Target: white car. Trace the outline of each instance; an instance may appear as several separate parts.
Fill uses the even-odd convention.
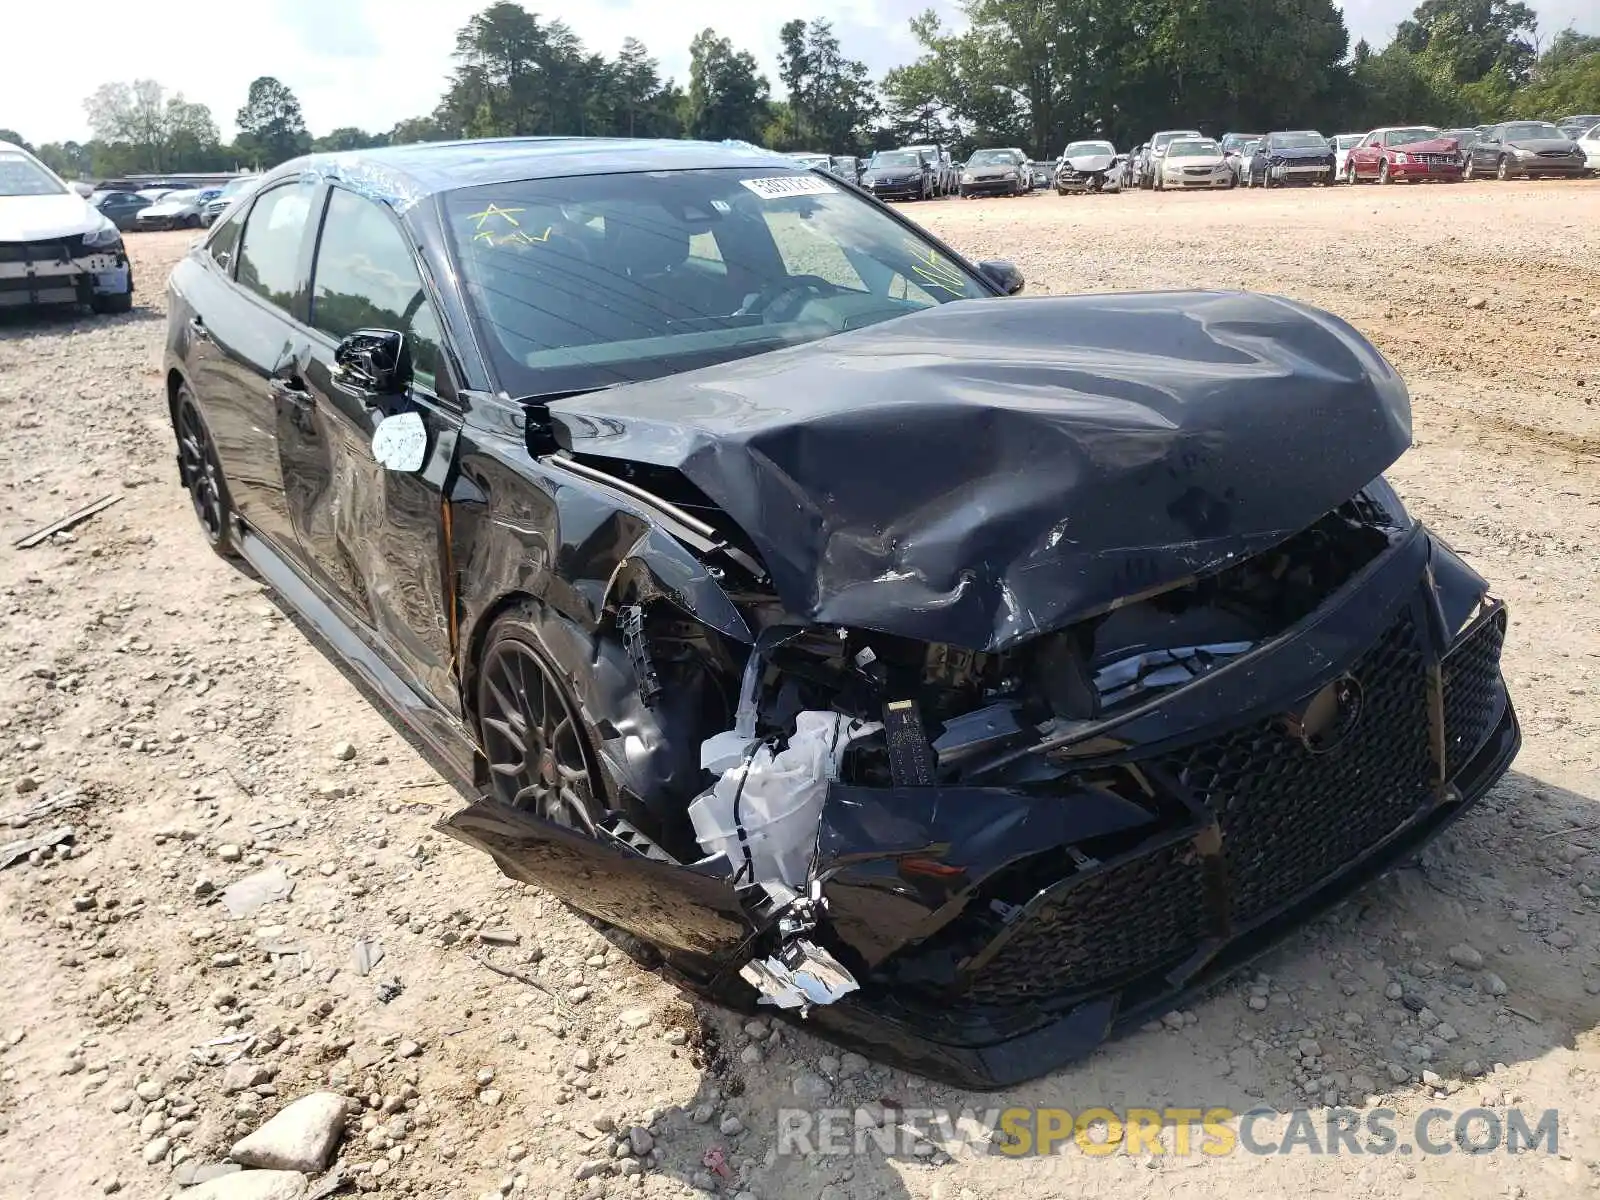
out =
[[[61,304],[88,304],[98,312],[127,312],[132,308],[133,278],[121,236],[114,224],[44,164],[20,147],[0,140],[0,308]]]
[[[138,214],[135,220],[135,228],[142,231],[187,228],[201,228],[204,223],[204,211],[211,201],[221,194],[221,188],[169,191]]]
[[[1155,180],[1156,190],[1202,188],[1232,188],[1238,181],[1219,144],[1210,138],[1180,138],[1171,141],[1158,161],[1159,165]]]
[[[1596,124],[1575,139],[1580,148],[1585,152],[1586,164],[1590,172],[1600,172],[1600,124]]]
[[[1331,140],[1335,154],[1335,179],[1340,180],[1346,178],[1346,164],[1349,150],[1360,144],[1366,135],[1361,133],[1344,133],[1335,135]]]

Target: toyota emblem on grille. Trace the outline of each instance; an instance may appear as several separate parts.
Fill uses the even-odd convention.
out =
[[[1357,680],[1352,676],[1346,675],[1328,684],[1313,696],[1298,715],[1289,715],[1286,719],[1289,730],[1313,755],[1327,753],[1342,743],[1360,722],[1363,709],[1363,693]]]

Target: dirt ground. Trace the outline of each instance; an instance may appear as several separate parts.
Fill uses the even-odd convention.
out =
[[[1512,606],[1507,664],[1527,743],[1507,780],[1418,863],[1372,886],[1191,1010],[1106,1047],[1086,1063],[996,1097],[962,1093],[856,1060],[809,1036],[692,1005],[550,899],[501,879],[488,861],[429,828],[455,796],[260,587],[207,552],[174,474],[172,437],[158,388],[165,277],[190,235],[133,235],[139,306],[128,318],[8,318],[0,330],[0,843],[70,824],[72,848],[0,871],[0,1197],[168,1196],[289,1099],[323,1088],[356,1097],[341,1157],[351,1183],[378,1196],[679,1196],[712,1190],[741,1200],[1206,1195],[1560,1197],[1600,1190],[1600,352],[1600,182],[943,201],[906,210],[970,256],[1015,259],[1035,292],[1237,286],[1283,293],[1333,310],[1374,339],[1412,386],[1417,444],[1391,474],[1411,508],[1481,569]],[[893,1153],[777,1155],[777,1110],[798,1105],[865,1106],[871,1121],[916,1108],[1155,1107],[1394,1108],[1402,1143],[1422,1109],[1561,1110],[1557,1153],[1188,1155],[1068,1153],[1016,1160],[925,1141]],[[231,920],[220,889],[276,864],[293,893]],[[13,538],[108,492],[120,501],[75,531],[19,552]],[[382,961],[363,974],[357,944],[382,949]],[[493,973],[483,958],[538,985]]]

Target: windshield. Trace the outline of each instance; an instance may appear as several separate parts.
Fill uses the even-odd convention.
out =
[[[163,204],[172,204],[181,205],[195,202],[200,196],[200,192],[193,190],[178,191],[168,192],[161,197],[159,202]]]
[[[1336,149],[1343,150],[1347,150],[1356,146],[1362,141],[1365,135],[1361,134],[1346,134],[1344,135],[1338,135],[1335,139],[1335,143]]]
[[[61,194],[67,190],[44,168],[24,152],[0,150],[0,196],[10,197]]]
[[[972,167],[1003,165],[1017,165],[1017,155],[1012,151],[1000,149],[976,151],[969,159],[966,165]]]
[[[1216,142],[1209,140],[1176,140],[1169,145],[1167,152],[1167,158],[1175,158],[1213,156],[1220,154],[1220,150]]]
[[[921,163],[920,155],[910,151],[890,151],[873,154],[870,165],[876,168],[895,167],[918,167]]]
[[[247,176],[234,179],[221,188],[217,198],[232,198],[254,185],[257,181],[256,177]]]
[[[1428,127],[1415,127],[1411,128],[1386,131],[1383,136],[1383,144],[1387,146],[1401,146],[1434,139],[1440,136],[1439,130]]]
[[[1069,144],[1064,153],[1064,157],[1070,158],[1084,156],[1113,156],[1115,152],[1112,143],[1101,141],[1083,141]]]
[[[1566,140],[1566,135],[1553,124],[1542,122],[1528,122],[1509,125],[1504,128],[1503,138],[1507,141],[1530,140]]]
[[[519,396],[544,395],[654,378],[826,337],[954,300],[993,295],[964,266],[838,183],[808,173],[744,168],[583,176],[480,186],[445,195],[443,209],[474,317],[506,388]]]
[[[1151,149],[1156,150],[1162,150],[1172,141],[1178,138],[1199,137],[1198,131],[1177,131],[1156,134],[1151,143]]]
[[[1327,140],[1313,130],[1304,132],[1296,132],[1276,133],[1269,135],[1267,145],[1273,149],[1308,148],[1327,149]]]

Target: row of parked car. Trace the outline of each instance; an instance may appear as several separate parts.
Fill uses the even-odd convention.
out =
[[[1049,185],[1054,172],[1050,165],[1033,161],[1020,149],[1015,147],[978,149],[963,163],[956,162],[948,149],[932,143],[879,151],[867,159],[816,153],[797,153],[787,156],[811,169],[820,170],[869,190],[877,197],[888,200],[929,200],[946,196],[1021,195]]]
[[[237,199],[249,193],[257,184],[259,176],[248,175],[239,177],[224,185],[199,188],[179,182],[139,187],[104,186],[91,192],[86,199],[121,231],[147,231],[209,227]]]
[[[1194,129],[1161,131],[1128,155],[1117,154],[1109,142],[1078,141],[1069,145],[1055,168],[1058,192],[1110,190],[1117,187],[1168,190],[1374,182],[1456,181],[1491,176],[1501,179],[1583,176],[1600,172],[1600,117],[1590,114],[1564,118],[1561,122],[1515,121],[1470,128],[1445,129],[1422,125],[1394,126],[1327,137],[1314,130],[1280,131],[1264,134],[1231,132],[1216,140]]]

